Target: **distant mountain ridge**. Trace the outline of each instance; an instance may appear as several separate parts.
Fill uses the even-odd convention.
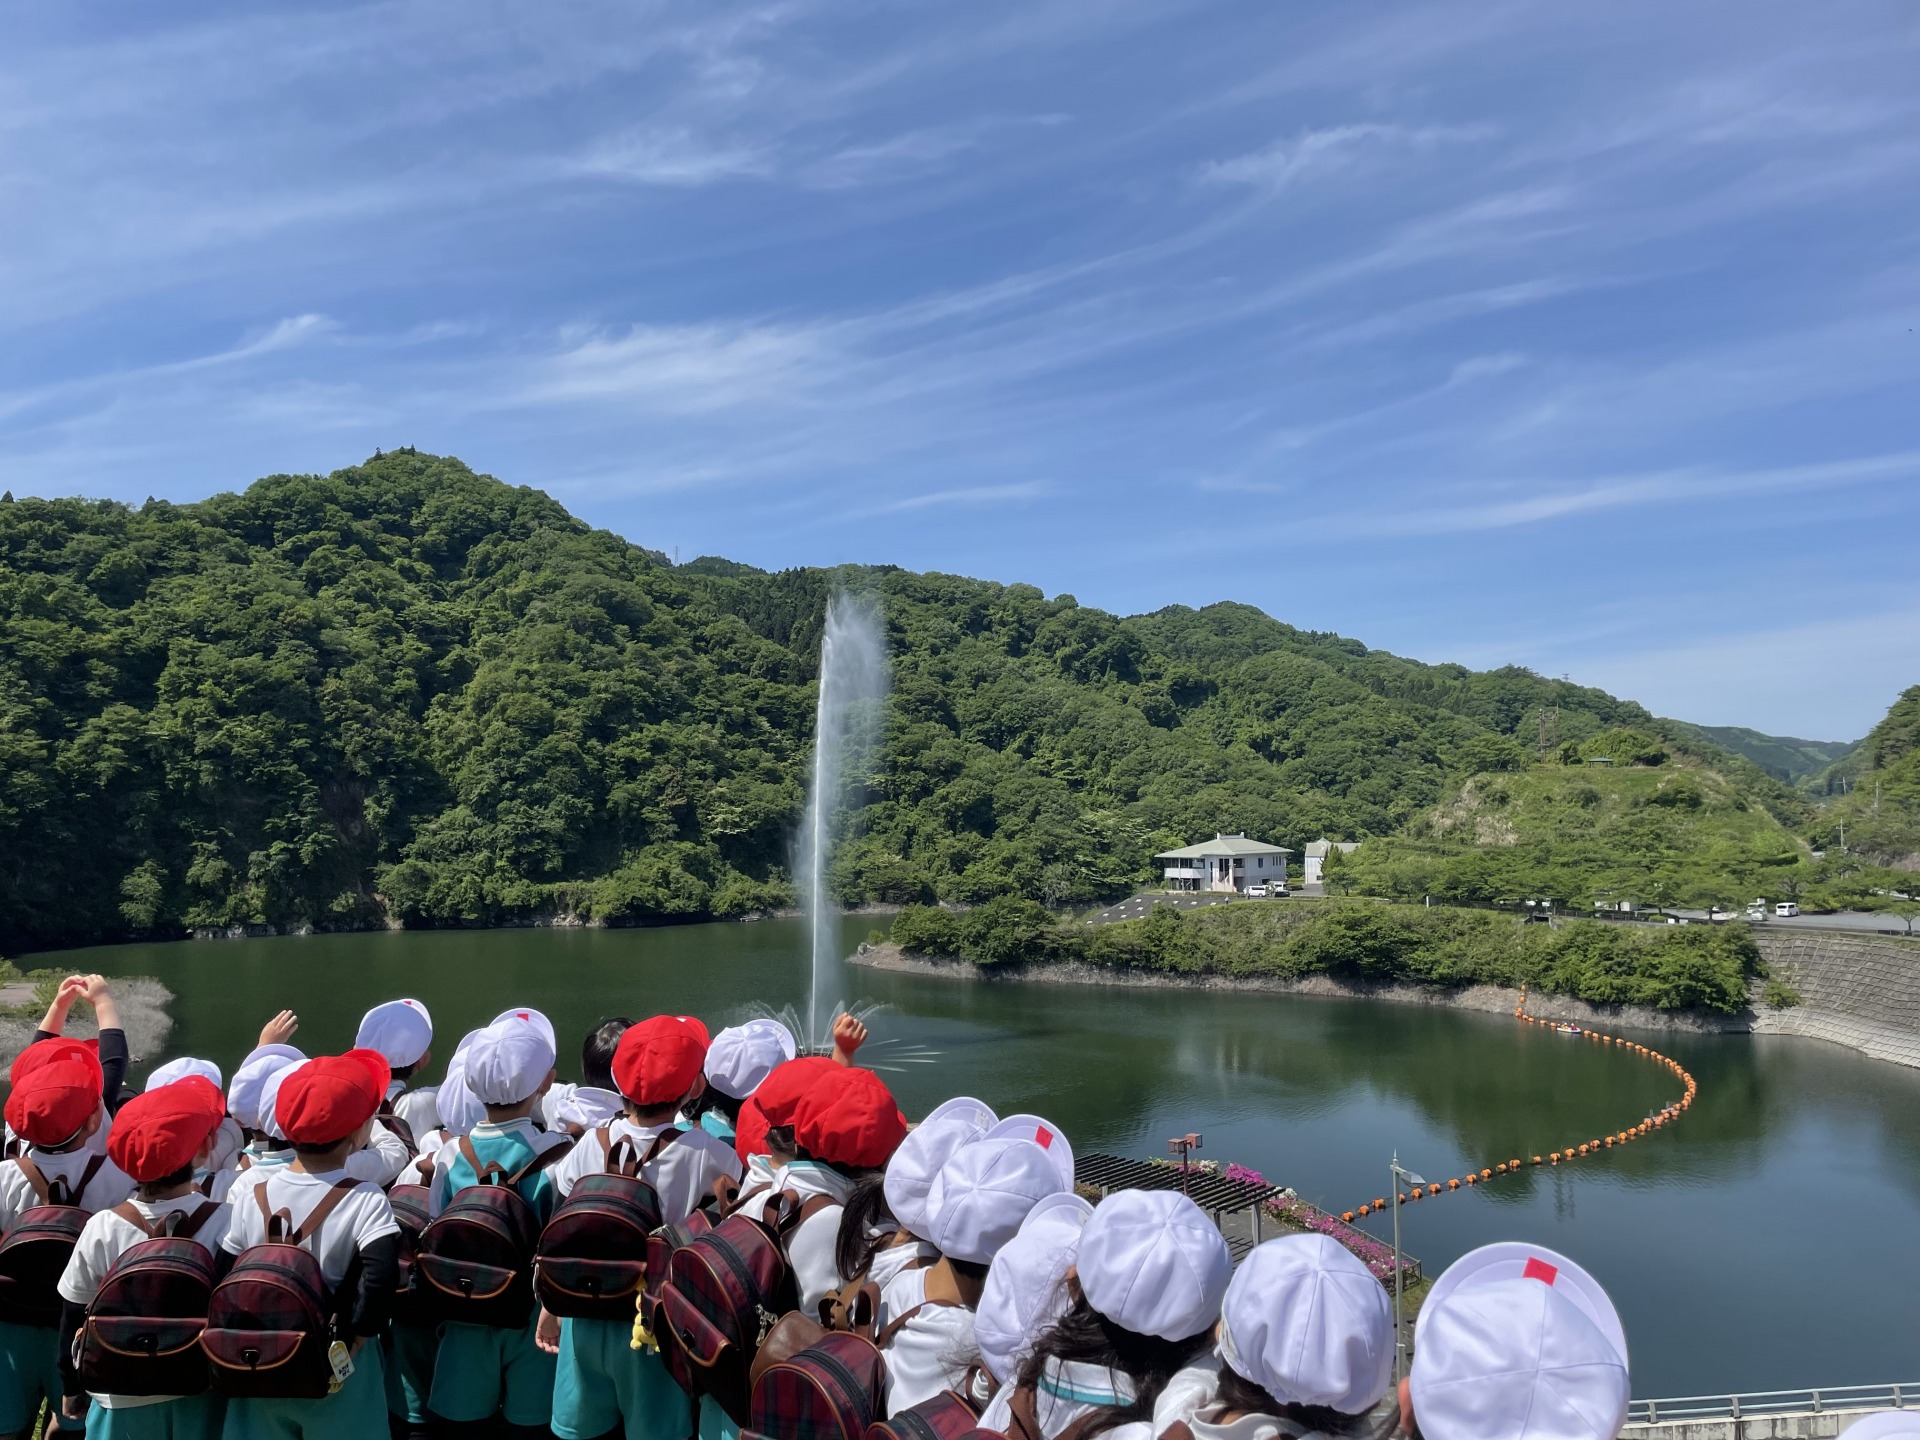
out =
[[[1844,759],[1864,742],[1830,742],[1769,735],[1747,727],[1694,725],[1683,721],[1668,721],[1669,725],[1682,726],[1706,741],[1746,758],[1775,778],[1787,784],[1800,785]]]
[[[1013,894],[1064,907],[1109,899],[1153,878],[1148,856],[1215,831],[1246,831],[1297,850],[1314,838],[1384,836],[1414,825],[1477,777],[1662,752],[1671,770],[1705,770],[1698,813],[1771,817],[1750,845],[1781,847],[1814,816],[1809,800],[1712,736],[1600,691],[1523,670],[1421,664],[1229,603],[1122,618],[1034,588],[879,566],[769,572],[709,557],[685,565],[577,520],[542,492],[476,474],[455,459],[403,452],[324,475],[278,475],[196,504],[0,500],[0,950],[241,926],[492,925],[557,914],[617,925],[743,914],[792,902],[787,852],[801,810],[823,610],[836,585],[870,591],[883,605],[894,681],[886,745],[830,876],[840,900],[978,902]],[[1619,816],[1629,867],[1685,826],[1637,827],[1629,794]],[[1541,781],[1541,806],[1571,818],[1582,796]],[[1691,789],[1664,785],[1659,814],[1693,816]]]

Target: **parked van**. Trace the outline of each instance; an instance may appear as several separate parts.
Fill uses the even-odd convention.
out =
[[[1801,913],[1796,903],[1789,901],[1775,903],[1774,914],[1779,917],[1795,917]]]

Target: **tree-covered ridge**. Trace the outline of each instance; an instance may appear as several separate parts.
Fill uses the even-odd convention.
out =
[[[1911,872],[1920,871],[1920,685],[1905,689],[1886,715],[1850,757],[1843,791],[1823,809],[1817,829],[1828,853],[1830,867],[1840,864],[1842,851],[1859,862]],[[1912,889],[1912,885],[1902,881],[1901,888]]]
[[[229,925],[487,924],[562,912],[618,923],[740,913],[790,899],[784,864],[802,799],[820,626],[834,584],[870,589],[884,605],[895,678],[886,751],[833,875],[842,899],[979,901],[1008,893],[1060,904],[1110,898],[1147,877],[1153,851],[1220,830],[1245,830],[1297,849],[1313,837],[1382,835],[1417,819],[1478,772],[1505,772],[1627,726],[1717,761],[1740,792],[1783,812],[1797,801],[1753,766],[1691,744],[1630,702],[1523,671],[1420,665],[1229,604],[1122,619],[1034,589],[881,568],[770,574],[712,559],[683,566],[577,521],[542,493],[475,474],[455,460],[403,453],[323,476],[276,476],[194,505],[15,500],[0,503],[0,946],[17,948]]]

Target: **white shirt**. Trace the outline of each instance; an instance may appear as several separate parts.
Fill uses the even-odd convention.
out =
[[[974,1336],[974,1311],[961,1305],[925,1305],[928,1269],[905,1271],[884,1288],[880,1310],[889,1325],[916,1306],[924,1307],[890,1337],[886,1350],[887,1409],[892,1415],[963,1384],[968,1368],[980,1359]]]
[[[402,1171],[413,1159],[404,1142],[376,1119],[368,1145],[348,1156],[345,1167],[346,1174],[384,1189],[394,1183]]]
[[[66,1301],[83,1306],[91,1305],[111,1267],[126,1250],[153,1237],[108,1208],[92,1214],[78,1239],[69,1264],[56,1287]],[[175,1211],[190,1215],[209,1202],[206,1197],[196,1192],[156,1202],[132,1201],[138,1212],[150,1222]],[[227,1206],[218,1206],[191,1238],[211,1253],[218,1247],[226,1231],[230,1213]],[[94,1396],[104,1409],[125,1409],[158,1403],[173,1397],[161,1396],[130,1397],[98,1394]]]
[[[1229,1423],[1217,1423],[1196,1416],[1187,1422],[1196,1440],[1313,1440],[1321,1432],[1301,1430],[1274,1417],[1254,1413],[1243,1416]]]
[[[437,1102],[438,1086],[407,1089],[405,1081],[395,1081],[390,1084],[387,1097],[396,1116],[408,1125],[417,1142],[427,1132],[441,1126]]]
[[[836,1251],[840,1223],[845,1203],[857,1183],[820,1162],[798,1159],[774,1174],[774,1191],[792,1191],[803,1207],[810,1198],[824,1195],[835,1201],[797,1226],[789,1237],[788,1252],[800,1294],[800,1311],[807,1316],[817,1317],[819,1301],[846,1282],[838,1273]]]
[[[436,1128],[416,1137],[420,1145],[419,1155],[404,1167],[391,1188],[396,1188],[403,1185],[427,1185],[430,1181],[430,1168],[436,1161],[439,1152],[447,1143],[458,1138],[443,1129]]]
[[[906,1241],[877,1252],[869,1267],[867,1278],[884,1292],[893,1280],[918,1262],[919,1269],[941,1258],[938,1248],[914,1237]]]
[[[1176,1422],[1183,1421],[1196,1426],[1200,1412],[1212,1406],[1217,1396],[1221,1363],[1217,1350],[1209,1350],[1191,1361],[1172,1376],[1155,1401],[1153,1431],[1157,1436]]]
[[[0,1163],[0,1231],[10,1229],[21,1214],[42,1203],[19,1163],[8,1160]],[[105,1160],[80,1196],[80,1208],[90,1213],[118,1204],[133,1194],[136,1183],[109,1160]],[[57,1179],[75,1184],[96,1156],[85,1148],[71,1152],[51,1153],[30,1147],[28,1156],[50,1184]]]
[[[347,1169],[312,1175],[285,1166],[267,1168],[257,1180],[252,1172],[242,1177],[230,1193],[231,1219],[222,1247],[235,1256],[267,1239],[266,1224],[255,1193],[264,1186],[269,1212],[286,1209],[297,1229],[336,1183],[352,1177]],[[305,1235],[300,1245],[318,1258],[327,1286],[337,1288],[344,1280],[357,1251],[386,1236],[400,1233],[387,1198],[377,1186],[363,1181],[355,1185],[323,1223],[317,1235]]]
[[[654,1188],[659,1199],[663,1224],[673,1224],[684,1218],[710,1193],[713,1183],[723,1175],[738,1179],[742,1166],[732,1149],[705,1131],[685,1129],[639,1172]],[[605,1171],[608,1151],[601,1147],[599,1133],[590,1131],[578,1140],[570,1156],[551,1167],[556,1187],[564,1198],[583,1177]],[[641,1156],[647,1153],[656,1137],[673,1126],[639,1126],[624,1118],[613,1122],[607,1138],[611,1147],[627,1139]]]
[[[1131,1404],[1136,1391],[1131,1378],[1122,1372],[1085,1362],[1047,1360],[1035,1396],[1035,1413],[1043,1436],[1051,1440],[1084,1414],[1097,1408]],[[1010,1383],[999,1391],[980,1418],[979,1428],[1010,1434],[1013,1427],[1011,1405],[1013,1387]],[[1156,1432],[1148,1422],[1133,1422],[1104,1432],[1103,1440],[1148,1440]]]

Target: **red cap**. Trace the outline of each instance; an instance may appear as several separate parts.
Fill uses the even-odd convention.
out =
[[[793,1119],[798,1145],[814,1158],[848,1166],[872,1168],[884,1165],[907,1134],[907,1127],[887,1086],[870,1070],[840,1067],[844,1080],[827,1079],[813,1085],[801,1099]]]
[[[37,1063],[17,1077],[3,1109],[6,1122],[32,1145],[43,1147],[61,1146],[75,1137],[102,1103],[102,1074],[96,1058],[59,1057]]]
[[[226,1109],[221,1091],[203,1076],[190,1075],[129,1099],[115,1117],[108,1143],[108,1157],[137,1182],[155,1182],[192,1164],[200,1148],[221,1124]]]
[[[9,1080],[16,1085],[35,1069],[58,1060],[65,1060],[92,1065],[97,1075],[100,1071],[97,1039],[83,1042],[61,1037],[52,1037],[30,1045],[17,1056],[10,1070]]]
[[[748,1097],[741,1105],[735,1127],[735,1150],[744,1165],[750,1165],[753,1156],[769,1154],[767,1133],[770,1127],[755,1097]]]
[[[812,1086],[832,1073],[846,1069],[828,1056],[802,1056],[775,1067],[751,1097],[769,1126],[785,1126],[793,1123],[796,1106]]]
[[[711,1037],[708,1028],[698,1017],[686,1015],[672,1017],[690,1029],[698,1038],[703,1048],[711,1045]]]
[[[295,1144],[330,1145],[348,1138],[374,1115],[385,1097],[389,1073],[383,1059],[376,1066],[368,1061],[371,1051],[350,1051],[342,1055],[316,1058],[298,1066],[279,1087],[274,1118],[289,1141]]]
[[[611,1067],[620,1094],[637,1106],[648,1107],[677,1102],[685,1097],[702,1074],[707,1048],[703,1027],[682,1017],[661,1015],[635,1024],[622,1033]]]

